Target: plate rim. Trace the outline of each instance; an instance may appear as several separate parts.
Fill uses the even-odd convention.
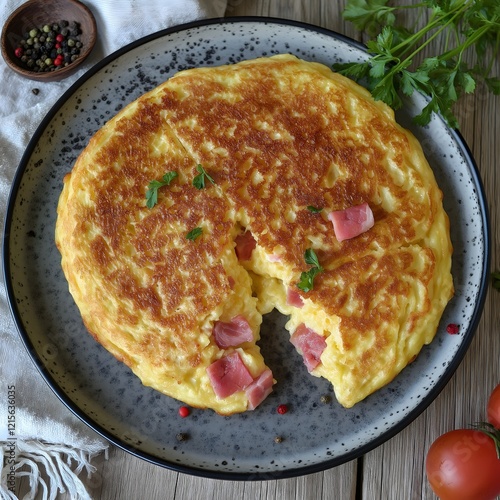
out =
[[[99,435],[117,447],[145,461],[173,471],[206,478],[237,481],[242,480],[270,480],[290,478],[323,471],[343,464],[360,457],[378,447],[399,433],[427,409],[447,384],[460,365],[476,333],[483,311],[488,289],[491,254],[490,220],[484,187],[476,162],[468,145],[460,132],[447,126],[442,117],[439,117],[463,154],[465,160],[470,169],[472,180],[477,191],[478,205],[481,210],[482,230],[484,241],[484,259],[481,271],[484,277],[478,290],[476,304],[471,318],[469,330],[446,369],[431,389],[414,408],[397,423],[365,444],[336,457],[314,464],[287,469],[265,472],[229,472],[200,468],[163,459],[142,451],[124,441],[105,429],[76,404],[72,401],[50,373],[37,353],[28,333],[24,327],[22,318],[16,304],[16,298],[11,278],[10,236],[13,212],[22,179],[30,159],[38,142],[48,125],[68,99],[90,78],[121,56],[137,48],[161,37],[195,28],[219,24],[224,25],[247,23],[276,24],[296,27],[320,33],[341,41],[365,52],[367,48],[364,44],[350,37],[329,29],[304,22],[276,17],[258,16],[236,16],[224,18],[214,18],[194,21],[166,28],[140,38],[115,51],[93,65],[72,84],[51,107],[38,126],[30,139],[17,167],[11,184],[4,221],[2,249],[2,267],[7,299],[12,317],[28,355],[51,390],[73,415]]]

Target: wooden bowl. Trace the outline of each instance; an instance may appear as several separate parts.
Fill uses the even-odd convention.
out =
[[[9,17],[3,27],[1,37],[1,49],[2,55],[8,66],[13,70],[24,77],[39,81],[55,81],[63,79],[73,73],[81,65],[91,52],[96,42],[97,31],[95,18],[87,6],[76,0],[29,0],[14,11]],[[47,24],[58,23],[63,20],[70,22],[76,22],[80,25],[81,33],[78,38],[82,45],[78,58],[66,66],[62,66],[52,71],[42,71],[38,72],[30,70],[15,54],[15,50],[18,46],[19,42],[24,38],[24,34],[34,28],[39,28]]]

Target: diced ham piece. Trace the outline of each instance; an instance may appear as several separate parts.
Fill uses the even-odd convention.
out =
[[[310,373],[320,362],[320,358],[322,353],[326,347],[326,342],[324,338],[303,324],[300,324],[290,338],[291,343],[301,352],[306,366]]]
[[[239,345],[244,342],[253,341],[253,332],[246,318],[242,315],[237,315],[228,322],[217,321],[214,325],[213,333],[216,344],[221,348],[225,348]]]
[[[374,224],[374,219],[372,211],[367,203],[363,203],[363,204],[347,208],[348,209],[337,211],[333,211],[328,214],[328,219],[332,221],[336,238],[340,241],[353,238],[369,230]]]
[[[289,287],[287,290],[287,304],[298,308],[302,308],[304,304],[301,295],[295,290]]]
[[[266,369],[263,373],[252,382],[245,390],[246,394],[248,398],[248,409],[251,410],[255,409],[261,402],[265,400],[268,395],[272,392],[272,387],[274,382],[273,377],[271,370]]]
[[[235,241],[236,245],[235,250],[237,256],[240,261],[250,260],[253,251],[256,246],[256,241],[250,231],[246,231],[236,236]]]
[[[235,351],[227,356],[219,359],[207,367],[207,372],[213,389],[217,397],[222,399],[248,387],[253,382],[253,378],[244,364],[238,352]]]

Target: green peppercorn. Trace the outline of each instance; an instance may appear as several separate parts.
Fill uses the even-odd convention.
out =
[[[45,58],[45,63],[48,67],[49,66],[53,64],[53,60],[51,58],[47,58],[46,60]]]
[[[38,33],[38,29],[34,28],[33,29],[29,31],[29,35],[31,39],[32,38],[36,37]]]
[[[27,45],[28,45],[32,46],[34,42],[33,39],[34,38],[28,38],[26,41]]]
[[[75,40],[71,38],[70,37],[67,41],[69,47],[71,47],[75,46]]]
[[[47,33],[50,32],[51,29],[49,25],[45,24],[47,25],[44,25],[42,29],[43,31],[43,32]]]

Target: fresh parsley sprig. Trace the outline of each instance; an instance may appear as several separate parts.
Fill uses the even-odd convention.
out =
[[[452,107],[464,93],[471,93],[475,91],[478,80],[483,80],[489,90],[495,94],[500,94],[500,78],[491,74],[495,59],[500,51],[500,4],[494,0],[426,0],[410,5],[388,6],[388,0],[348,0],[342,16],[352,22],[359,30],[367,32],[373,39],[366,44],[371,58],[363,62],[341,63],[333,65],[334,70],[354,79],[365,81],[375,100],[381,100],[396,110],[402,105],[402,95],[411,96],[415,90],[427,94],[430,98],[428,103],[415,118],[417,124],[426,125],[431,119],[433,113],[440,113],[451,127],[458,128],[458,122],[452,111]],[[421,28],[408,28],[396,24],[396,13],[406,9],[418,9],[421,15],[428,15],[428,22]],[[442,36],[446,47],[442,53],[423,58],[419,63],[415,63],[422,51],[436,38]],[[465,55],[471,47],[475,49],[477,62],[470,67],[465,61]]]
[[[193,180],[193,186],[200,190],[204,188],[205,186],[205,179],[208,179],[212,184],[216,184],[213,178],[206,172],[202,165],[198,164],[196,168],[199,173],[199,174],[194,177]]]
[[[158,191],[161,187],[169,185],[173,179],[175,179],[178,175],[176,171],[169,171],[162,177],[161,181],[155,180],[150,181],[146,193],[146,206],[151,209],[157,204],[158,200]]]
[[[304,259],[307,264],[312,266],[308,271],[302,272],[300,276],[300,280],[297,285],[299,289],[305,292],[308,292],[313,289],[314,279],[319,273],[324,271],[324,268],[320,264],[317,256],[313,249],[310,248],[305,251],[304,255]]]
[[[187,233],[186,236],[187,239],[193,241],[195,240],[202,235],[203,231],[201,227],[196,227]]]

